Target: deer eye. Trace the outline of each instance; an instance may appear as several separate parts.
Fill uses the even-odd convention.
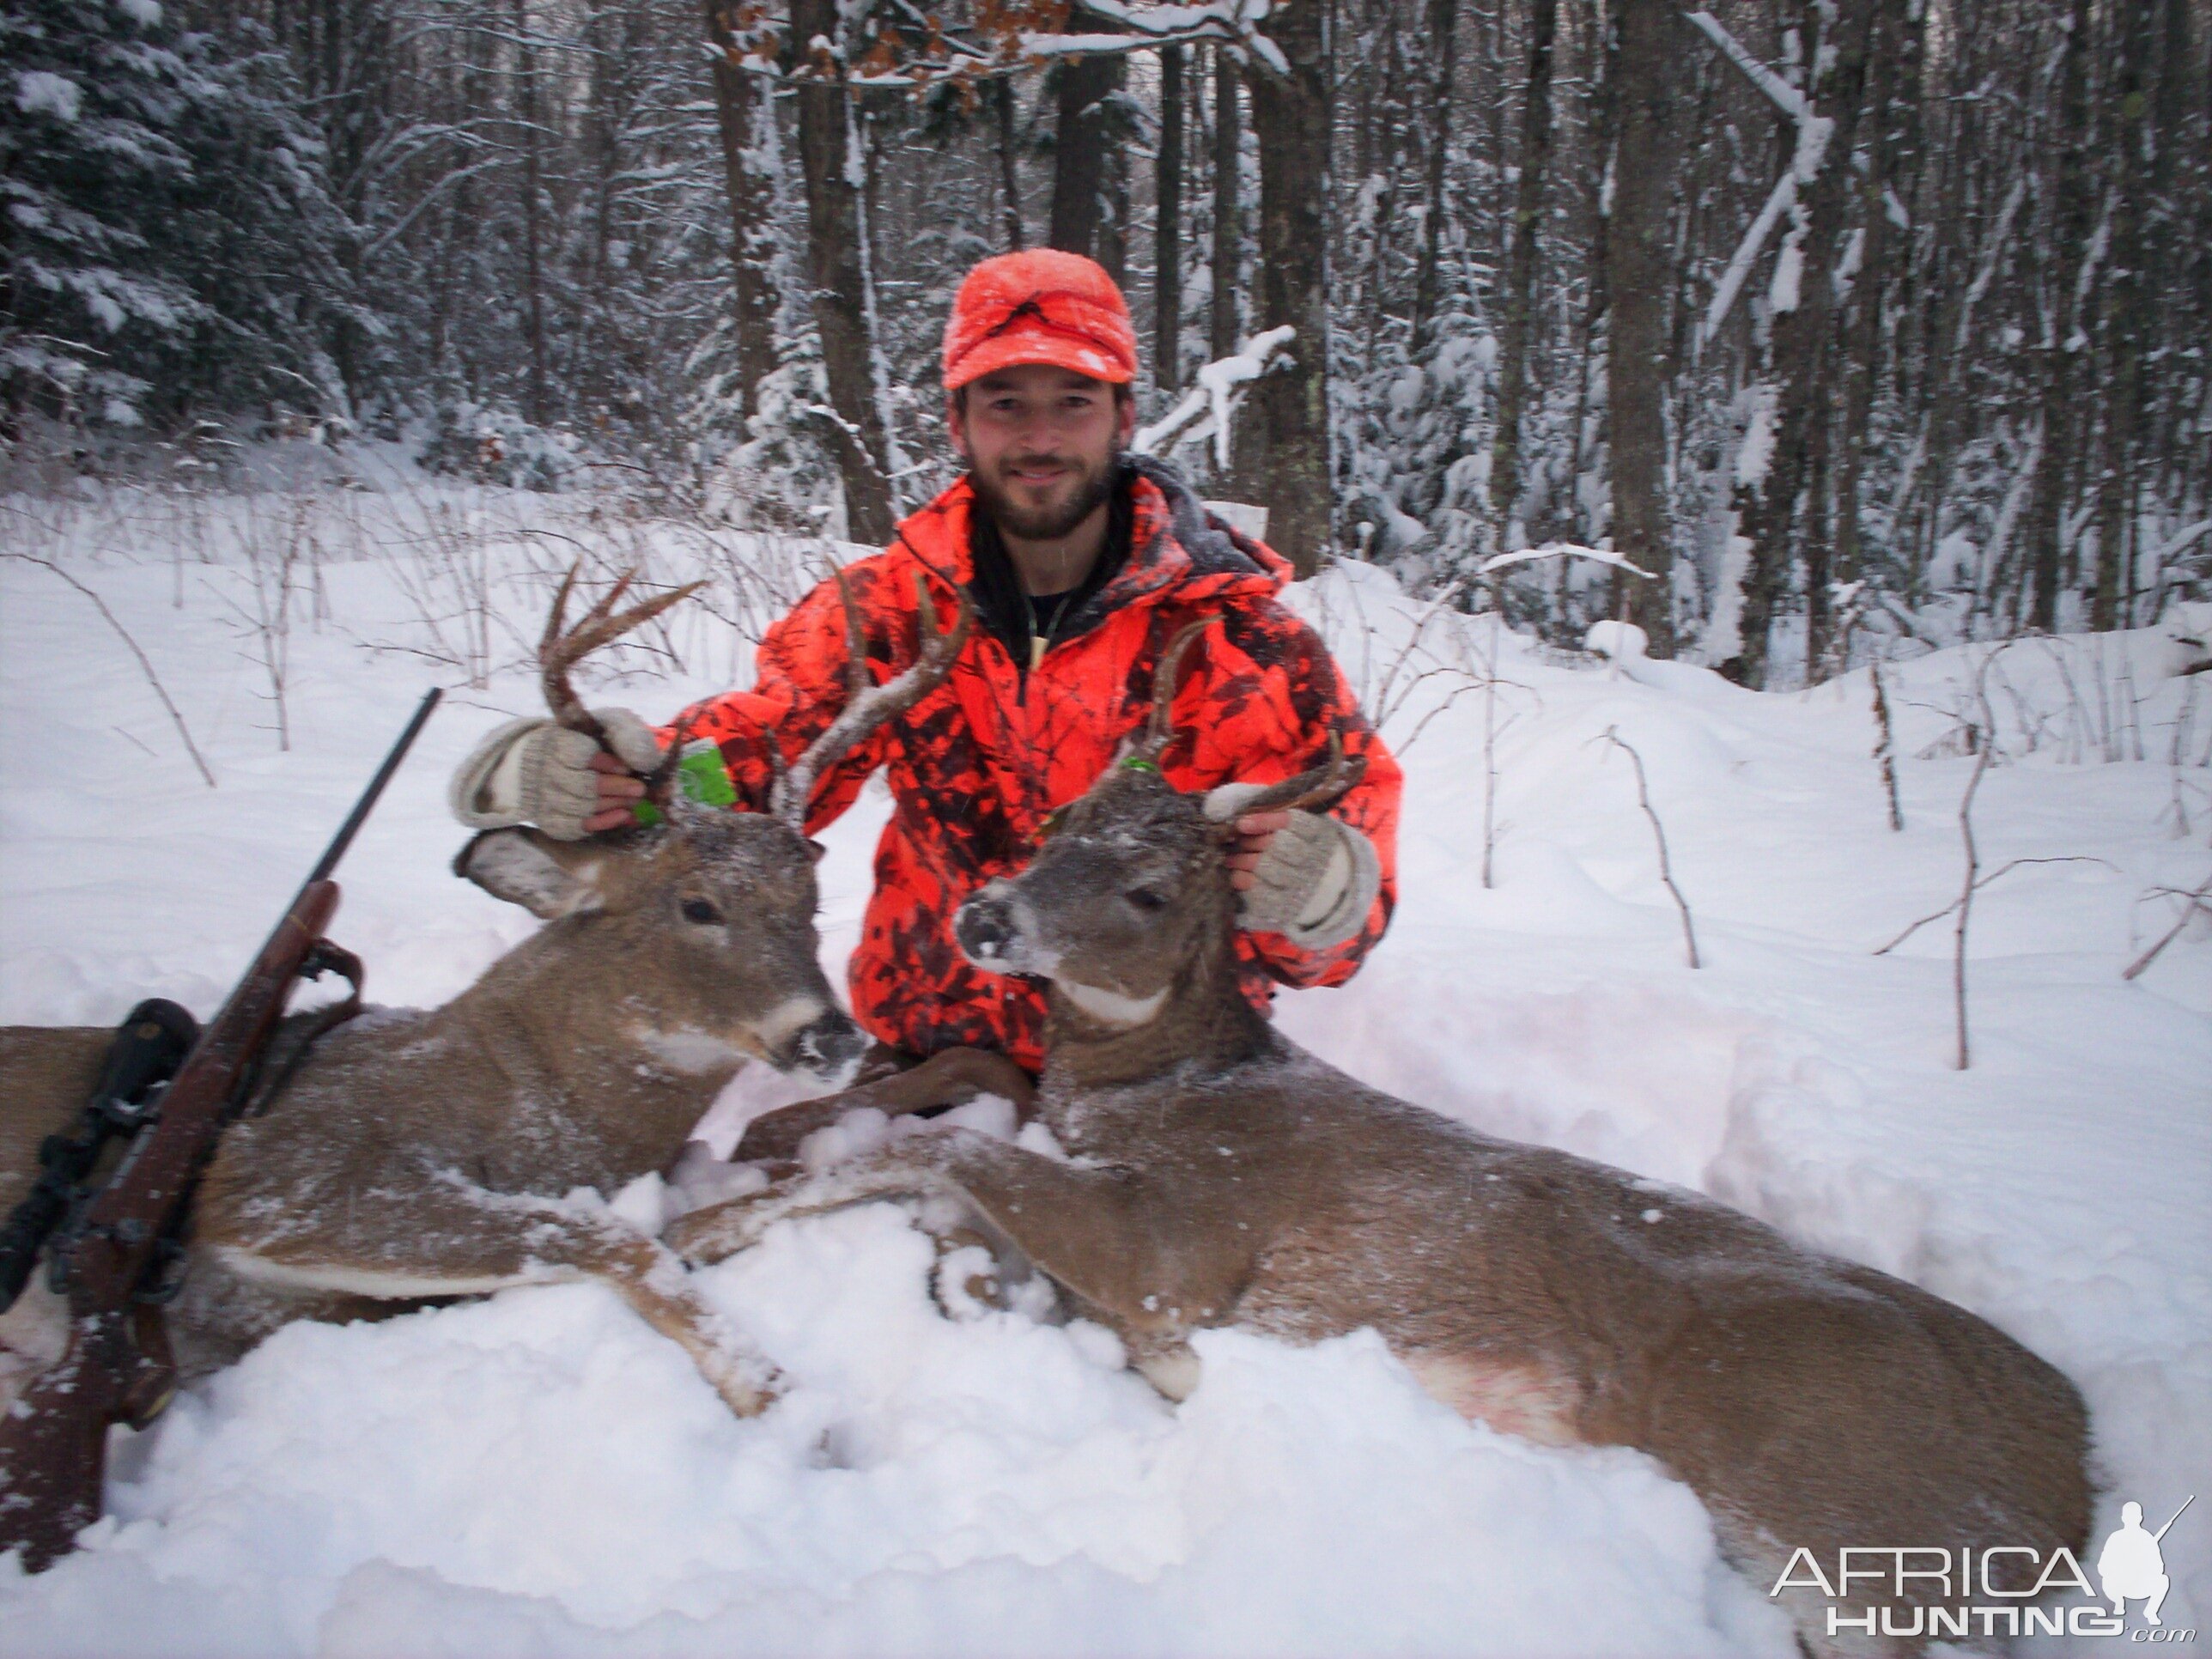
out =
[[[1144,887],[1129,890],[1125,896],[1127,901],[1139,910],[1154,914],[1165,908],[1168,902],[1166,896],[1154,890]]]
[[[703,899],[691,898],[683,902],[681,908],[682,914],[686,920],[695,923],[708,925],[717,923],[722,920],[721,913],[714,904]]]

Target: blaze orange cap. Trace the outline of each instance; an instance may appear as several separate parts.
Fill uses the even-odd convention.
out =
[[[1137,368],[1136,341],[1125,297],[1110,275],[1093,259],[1055,249],[1035,249],[988,258],[971,268],[957,292],[947,325],[943,345],[943,383],[949,392],[995,370],[1014,365],[1048,364],[1111,384],[1133,381]]]

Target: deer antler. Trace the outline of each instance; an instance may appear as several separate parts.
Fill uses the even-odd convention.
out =
[[[1183,659],[1192,642],[1218,618],[1208,616],[1188,623],[1173,635],[1158,659],[1154,673],[1152,708],[1145,738],[1135,746],[1135,754],[1155,763],[1173,738],[1172,707],[1178,687]]]
[[[1340,731],[1332,730],[1328,738],[1328,760],[1322,765],[1267,787],[1254,795],[1236,803],[1233,817],[1220,827],[1232,830],[1234,819],[1260,813],[1291,810],[1311,810],[1330,805],[1359,782],[1368,767],[1365,757],[1346,757]]]
[[[846,675],[849,694],[845,707],[831,723],[776,780],[771,793],[770,811],[803,836],[806,812],[817,779],[856,743],[920,700],[945,679],[964,644],[973,622],[973,607],[964,591],[955,588],[959,611],[950,631],[940,631],[935,606],[923,575],[915,574],[921,642],[915,662],[880,687],[872,684],[867,672],[865,641],[859,610],[842,570],[834,572],[842,606],[847,637]]]
[[[673,606],[706,585],[703,581],[693,581],[615,614],[612,609],[636,577],[635,568],[623,574],[605,594],[589,607],[573,629],[563,631],[567,605],[582,568],[580,560],[566,574],[556,592],[538,652],[544,693],[557,725],[581,732],[605,746],[606,736],[599,721],[584,708],[569,682],[569,670],[586,655]]]

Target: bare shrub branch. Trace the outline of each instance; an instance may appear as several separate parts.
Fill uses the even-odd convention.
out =
[[[2212,904],[2207,904],[2208,898],[2212,898],[2212,877],[2193,891],[2181,896],[2187,899],[2179,916],[2167,933],[2124,970],[2123,979],[2132,981],[2146,971],[2171,943],[2179,937],[2200,909],[2212,915]]]
[[[1,556],[42,567],[55,574],[91,602],[137,659],[147,680],[172,720],[190,757],[209,787],[216,787],[216,781],[196,744],[179,710],[172,700],[144,652],[98,593],[56,563],[41,556],[10,550]]]
[[[1674,877],[1663,826],[1650,800],[1644,766],[1638,750],[1618,736],[1617,728],[1609,726],[1601,738],[1628,753],[1635,773],[1640,805],[1654,831],[1662,880],[1677,904],[1685,935],[1688,966],[1694,970],[1702,967],[1691,910]]]

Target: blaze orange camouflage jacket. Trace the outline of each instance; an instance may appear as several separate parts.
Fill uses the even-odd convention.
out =
[[[1239,934],[1247,993],[1264,1009],[1275,981],[1297,987],[1341,984],[1384,932],[1393,905],[1401,769],[1359,710],[1320,638],[1276,600],[1291,569],[1270,548],[1223,526],[1170,471],[1145,462],[1132,480],[1128,558],[1029,673],[979,620],[945,683],[854,748],[817,781],[807,818],[810,834],[840,816],[877,768],[886,768],[895,810],[877,848],[874,891],[848,970],[854,1014],[872,1036],[921,1056],[959,1045],[1002,1051],[1033,1071],[1041,1065],[1044,1003],[1041,986],[974,969],[960,952],[951,926],[958,905],[983,883],[1024,867],[1051,811],[1085,793],[1149,718],[1157,655],[1183,623],[1213,614],[1224,619],[1189,651],[1174,704],[1177,738],[1162,760],[1168,781],[1189,792],[1234,781],[1271,783],[1322,762],[1332,729],[1368,764],[1363,781],[1330,810],[1369,837],[1382,866],[1381,892],[1360,933],[1327,951],[1306,952],[1277,934]],[[695,704],[667,728],[716,741],[744,810],[764,809],[774,778],[768,744],[793,759],[836,717],[845,701],[846,631],[836,586],[825,580],[768,633],[759,650],[757,686]],[[964,478],[902,524],[890,549],[848,567],[873,678],[880,684],[915,661],[921,639],[915,577],[926,581],[945,626],[975,574],[969,532],[975,497]]]

